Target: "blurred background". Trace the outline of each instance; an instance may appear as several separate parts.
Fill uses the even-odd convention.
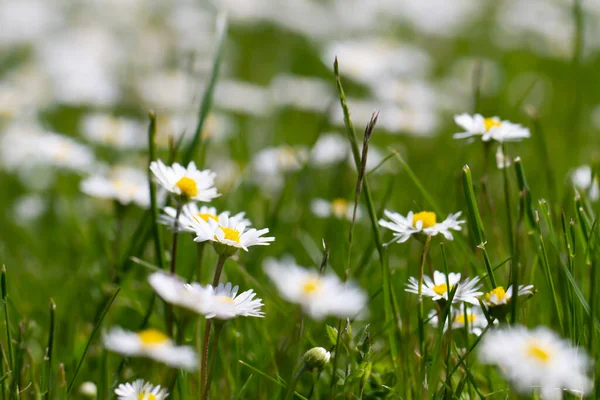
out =
[[[375,168],[393,149],[401,154],[447,213],[463,209],[460,167],[470,163],[475,176],[481,176],[483,157],[480,145],[452,140],[454,114],[479,112],[532,127],[532,139],[508,147],[510,156],[522,156],[534,194],[559,201],[572,196],[570,180],[575,167],[597,161],[600,124],[600,0],[548,0],[251,0],[191,1],[93,0],[84,1],[0,0],[0,261],[6,265],[14,320],[26,319],[33,355],[43,354],[50,296],[58,302],[60,348],[57,356],[70,367],[86,342],[99,306],[116,285],[112,271],[120,265],[129,273],[120,284],[128,288],[119,296],[120,322],[143,319],[150,292],[143,278],[148,271],[125,260],[147,204],[143,197],[126,208],[82,193],[82,180],[97,174],[112,174],[120,168],[132,168],[132,191],[146,189],[148,110],[158,115],[158,142],[161,159],[168,160],[169,137],[185,146],[195,130],[200,102],[212,71],[219,15],[227,14],[228,32],[210,114],[202,132],[203,146],[193,160],[217,173],[217,185],[223,196],[215,202],[219,208],[246,212],[257,227],[269,227],[278,241],[272,246],[240,256],[250,275],[261,275],[260,259],[290,253],[303,265],[319,264],[322,237],[332,244],[331,266],[341,272],[345,258],[338,229],[347,203],[352,201],[355,180],[332,70],[337,55],[355,126],[360,133],[374,111],[380,112],[369,155],[369,169]],[[393,157],[370,175],[376,200],[390,195],[390,207],[403,213],[428,207]],[[193,242],[182,241],[181,271],[194,270]],[[392,254],[392,268],[406,268],[405,249]],[[369,238],[368,220],[362,218],[357,240]],[[591,186],[591,170],[580,170],[580,184]],[[501,185],[501,173],[492,173],[490,186]],[[152,252],[140,246],[138,257],[151,259]],[[90,374],[96,361],[93,353],[84,373]]]

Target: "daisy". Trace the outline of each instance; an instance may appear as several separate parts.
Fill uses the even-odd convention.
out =
[[[137,121],[105,114],[96,113],[85,116],[81,123],[81,129],[85,137],[89,140],[96,143],[121,149],[137,149],[146,147],[146,129],[144,125]]]
[[[512,298],[513,294],[513,287],[512,285],[505,291],[503,286],[499,286],[487,293],[485,295],[484,303],[489,307],[493,308],[494,307],[508,304]],[[517,295],[519,296],[532,295],[534,286],[530,285],[525,286],[523,285],[519,285]]]
[[[300,305],[305,313],[315,319],[320,320],[329,315],[340,317],[354,317],[366,307],[367,297],[363,291],[352,282],[343,282],[334,274],[321,275],[318,271],[305,268],[297,265],[292,258],[280,261],[271,258],[266,260],[263,266],[266,273],[275,284],[280,294],[285,300]]]
[[[239,286],[232,287],[232,283],[220,284],[215,289],[212,285],[202,286],[197,283],[186,284],[178,277],[157,272],[148,277],[151,285],[161,298],[171,304],[183,307],[195,312],[206,316],[206,318],[229,319],[239,316],[263,317],[265,313],[261,311],[263,304],[261,298],[255,298],[256,294],[253,290],[248,290],[238,295]]]
[[[176,346],[168,336],[157,330],[153,329],[149,329],[139,332],[133,332],[124,330],[118,327],[114,327],[109,332],[104,334],[103,341],[105,347],[109,350],[128,356],[140,356],[150,358],[168,365],[175,368],[180,368],[191,371],[196,370],[197,362],[196,354],[193,348],[189,346]]]
[[[193,200],[207,202],[219,196],[214,184],[215,173],[209,170],[198,170],[194,162],[191,162],[186,168],[175,162],[171,167],[167,166],[160,160],[151,162],[150,168],[160,184],[163,187],[168,191],[175,194],[182,202],[186,203]]]
[[[590,200],[596,202],[600,197],[600,186],[598,181],[598,177],[593,176],[593,172],[591,168],[587,165],[583,165],[575,169],[571,174],[571,180],[574,186],[579,189],[587,191]]]
[[[455,134],[452,137],[456,139],[468,138],[481,135],[482,141],[486,142],[493,140],[500,142],[514,141],[518,141],[531,136],[529,129],[509,121],[504,121],[497,117],[484,118],[481,114],[476,114],[472,116],[467,114],[461,114],[454,117],[455,123],[466,130]]]
[[[434,271],[433,280],[428,276],[424,274],[423,278],[422,295],[430,297],[435,301],[447,301],[449,293],[458,284],[452,303],[465,302],[475,305],[479,305],[478,297],[484,293],[479,290],[480,286],[479,283],[479,276],[472,279],[468,278],[461,282],[461,273],[449,273],[448,276],[439,271]],[[412,293],[419,294],[419,281],[415,278],[410,276],[406,291]]]
[[[321,218],[328,218],[332,216],[338,219],[344,218],[352,221],[354,207],[353,203],[349,203],[346,199],[341,198],[337,198],[331,201],[317,198],[312,200],[311,205],[311,211],[317,216]],[[360,208],[359,207],[357,210],[357,219],[361,213]]]
[[[453,310],[451,318],[451,328],[464,330],[465,324],[466,322],[470,334],[474,334],[478,336],[482,333],[484,328],[488,326],[488,322],[480,307],[474,306],[467,308],[466,315],[462,307]],[[439,326],[439,321],[438,314],[434,309],[429,313],[430,323],[435,327]],[[448,331],[448,321],[444,320],[444,332]]]
[[[308,150],[304,147],[294,147],[287,145],[265,148],[256,153],[251,163],[251,179],[268,193],[276,192],[282,188],[285,182],[286,173],[287,174],[300,170],[309,156]]]
[[[122,166],[111,169],[107,172],[93,175],[83,180],[80,184],[80,190],[84,193],[94,197],[109,199],[113,199],[124,205],[134,203],[144,208],[148,208],[150,203],[149,190],[147,176],[143,171],[130,167]]]
[[[457,219],[461,216],[461,212],[449,215],[443,222],[437,223],[435,212],[424,211],[417,213],[409,212],[406,217],[391,211],[385,209],[384,213],[391,220],[380,219],[378,224],[393,231],[394,239],[387,244],[394,242],[401,243],[406,242],[412,235],[422,233],[428,236],[434,236],[441,233],[447,240],[453,240],[452,230],[460,231],[463,228],[459,225],[466,221]]]
[[[168,396],[167,390],[159,385],[155,386],[141,379],[138,379],[131,383],[120,384],[115,390],[115,394],[117,395],[117,400],[165,400]]]
[[[544,327],[538,327],[532,330],[528,330],[521,326],[511,328],[494,330],[486,334],[482,342],[479,346],[479,357],[481,362],[485,364],[495,364],[515,387],[519,391],[525,394],[530,393],[535,389],[539,389],[542,399],[561,399],[563,394],[560,389],[586,394],[592,389],[592,382],[587,375],[587,371],[591,363],[584,350],[574,347],[568,342],[559,337],[556,333]]]
[[[273,237],[263,237],[262,235],[269,232],[268,228],[258,230],[253,228],[246,230],[247,226],[244,221],[221,213],[218,217],[218,219],[208,218],[207,219],[190,217],[188,220],[190,224],[189,227],[195,232],[196,236],[195,241],[200,242],[211,241],[215,245],[215,249],[222,254],[227,253],[231,255],[240,248],[247,252],[249,246],[261,245],[265,246],[276,239]]]
[[[182,207],[177,226],[178,231],[195,232],[191,225],[190,219],[201,219],[206,222],[209,218],[218,221],[221,215],[229,217],[230,213],[229,211],[225,211],[218,213],[215,207],[201,206],[200,209],[196,203],[188,203]],[[165,207],[162,214],[159,217],[158,222],[173,228],[175,225],[175,219],[177,215],[177,210],[172,207]],[[251,226],[251,222],[245,218],[245,212],[241,212],[229,218],[235,219],[241,223],[243,223],[247,226]]]

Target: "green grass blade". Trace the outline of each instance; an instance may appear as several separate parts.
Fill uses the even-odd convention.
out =
[[[154,243],[156,262],[160,268],[164,268],[164,258],[162,238],[158,223],[158,219],[159,215],[156,192],[157,192],[156,183],[154,182],[153,175],[149,168],[147,169],[150,198],[150,213],[152,220],[152,231]],[[149,114],[148,144],[149,154],[149,164],[157,160],[156,149],[156,114],[152,110]]]
[[[7,291],[7,273],[5,265],[3,265],[1,279],[0,284],[1,282],[2,297],[4,309],[6,329],[7,343],[7,349],[10,369],[13,369],[14,365],[14,355],[13,350],[11,333],[7,299],[8,294]]]

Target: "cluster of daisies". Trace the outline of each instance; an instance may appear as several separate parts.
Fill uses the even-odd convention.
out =
[[[436,304],[436,309],[429,312],[428,319],[431,324],[446,331],[457,328],[475,335],[484,335],[478,347],[479,358],[482,363],[496,365],[517,390],[523,393],[537,392],[545,399],[561,399],[565,390],[580,396],[590,393],[594,382],[586,375],[592,363],[583,349],[575,347],[548,328],[540,327],[530,330],[519,325],[507,327],[504,323],[508,314],[511,310],[510,305],[518,297],[530,298],[534,293],[533,285],[510,286],[506,289],[500,285],[485,293],[481,290],[480,277],[461,279],[461,273],[445,273],[435,270],[432,277],[423,274],[418,278],[410,277],[405,291],[418,295],[421,302],[423,296],[431,298]],[[435,212],[425,211],[416,213],[410,212],[405,216],[386,210],[385,215],[388,219],[381,219],[378,224],[392,231],[393,239],[388,243],[404,243],[412,237],[420,241],[439,234],[447,240],[453,240],[453,231],[460,231],[464,221],[459,219],[461,213],[450,214],[445,220],[438,222]],[[455,122],[466,130],[453,136],[458,139],[480,137],[483,143],[494,141],[501,143],[515,141],[530,137],[529,129],[496,117],[486,118],[478,114],[472,116],[464,114],[455,117]],[[500,156],[497,159],[499,168],[504,168],[511,162]],[[442,312],[450,302],[447,318],[442,318]],[[498,329],[495,324],[502,324]]]
[[[173,206],[165,206],[157,221],[172,228],[174,236],[184,232],[192,233],[195,242],[201,245],[211,243],[219,258],[212,284],[189,283],[176,275],[175,262],[171,266],[171,272],[155,272],[149,276],[148,281],[157,294],[171,307],[178,307],[205,317],[207,321],[203,355],[198,355],[192,346],[176,344],[165,332],[151,328],[136,333],[116,326],[104,334],[103,340],[105,348],[129,357],[134,356],[146,357],[173,367],[191,371],[197,369],[201,359],[207,360],[207,345],[210,334],[210,321],[216,320],[215,325],[221,327],[225,321],[238,317],[264,317],[263,302],[253,290],[240,291],[237,285],[219,282],[224,262],[240,249],[246,251],[253,246],[270,244],[275,237],[264,236],[270,230],[249,228],[251,223],[242,212],[233,215],[228,211],[219,212],[212,206],[199,205],[195,202],[209,202],[220,195],[214,187],[215,174],[209,170],[199,170],[192,161],[186,168],[176,163],[168,167],[160,160],[151,163],[150,169],[161,188],[170,194],[174,202]],[[341,281],[335,274],[299,266],[293,259],[285,257],[280,261],[271,258],[264,261],[264,270],[272,280],[284,299],[300,306],[306,315],[318,320],[327,316],[348,317],[358,317],[366,314],[367,296],[355,283]],[[137,399],[148,398],[160,400],[168,396],[167,390],[139,380],[134,382],[119,385],[115,392],[120,399]],[[210,379],[202,382],[204,395],[208,396],[210,383]]]

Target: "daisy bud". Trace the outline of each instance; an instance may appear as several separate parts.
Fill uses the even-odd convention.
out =
[[[92,381],[89,381],[82,383],[79,389],[80,394],[87,398],[94,399],[97,397],[97,388],[95,384],[96,383],[90,382]]]
[[[324,367],[329,361],[330,357],[330,352],[325,349],[321,347],[314,347],[308,351],[304,354],[303,359],[308,368],[313,369],[320,369]]]

